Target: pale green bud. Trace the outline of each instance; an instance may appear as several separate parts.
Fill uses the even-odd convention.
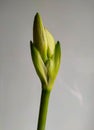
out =
[[[52,68],[56,71],[53,71],[53,76],[55,80],[56,77],[60,67],[61,57],[61,53],[60,42],[58,41],[55,46],[54,59],[54,68]]]
[[[49,86],[48,90],[52,90],[52,89],[54,83],[54,79],[55,81],[60,65],[61,57],[61,53],[60,44],[58,41],[55,46],[55,48],[54,52],[53,57],[49,59],[46,63],[47,70],[47,74],[48,78],[47,77],[48,81],[48,86]]]
[[[45,30],[47,41],[47,49],[48,47],[47,53],[48,57],[52,57],[54,53],[55,46],[55,42],[53,37],[49,31],[45,28]]]
[[[44,30],[44,26],[43,25],[42,20],[39,14],[37,13],[35,16],[34,20],[33,31],[33,42],[40,53],[43,60],[44,61],[46,61],[47,57],[47,42],[46,35]]]
[[[43,61],[39,52],[32,42],[30,42],[31,54],[33,62],[34,65],[37,73],[42,83],[48,84],[47,83],[47,75],[46,77],[47,73],[47,70],[45,65]]]

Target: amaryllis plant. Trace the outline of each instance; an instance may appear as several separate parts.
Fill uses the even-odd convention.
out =
[[[60,42],[58,41],[56,42],[51,34],[43,24],[41,16],[40,17],[39,13],[36,13],[34,20],[33,29],[33,41],[34,42],[30,41],[30,45],[32,60],[36,71],[38,76],[39,76],[41,83],[41,90],[42,88],[41,97],[40,106],[38,122],[37,130],[45,130],[46,121],[47,115],[48,106],[50,94],[53,87],[54,83],[55,80],[60,66],[61,54]]]

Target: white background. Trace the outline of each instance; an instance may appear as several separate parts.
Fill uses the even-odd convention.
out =
[[[55,39],[61,41],[62,53],[62,57],[60,70],[56,79],[54,87],[51,94],[49,106],[46,130],[94,130],[94,0],[0,0],[0,130],[37,130],[37,123],[41,91],[41,86],[40,81],[35,71],[31,58],[29,42],[32,38],[32,31],[34,15],[38,12],[41,14],[44,24],[53,35]]]

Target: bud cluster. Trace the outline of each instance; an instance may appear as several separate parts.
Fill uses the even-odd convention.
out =
[[[49,31],[44,27],[42,20],[38,12],[35,16],[34,20],[33,31],[33,44],[30,40],[31,54],[33,62],[34,65],[37,73],[41,81],[43,87],[48,90],[52,90],[52,87],[57,74],[59,69],[60,64],[61,54],[60,43],[58,42],[55,43],[55,41],[53,37]]]

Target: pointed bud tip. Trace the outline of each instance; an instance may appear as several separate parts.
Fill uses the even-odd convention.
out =
[[[37,12],[35,16],[35,21],[38,20],[42,19],[41,18],[38,12]]]
[[[60,44],[59,40],[58,42],[57,40],[57,44]]]
[[[30,44],[33,44],[31,40],[30,39]]]
[[[39,16],[39,15],[38,11],[35,16]]]

